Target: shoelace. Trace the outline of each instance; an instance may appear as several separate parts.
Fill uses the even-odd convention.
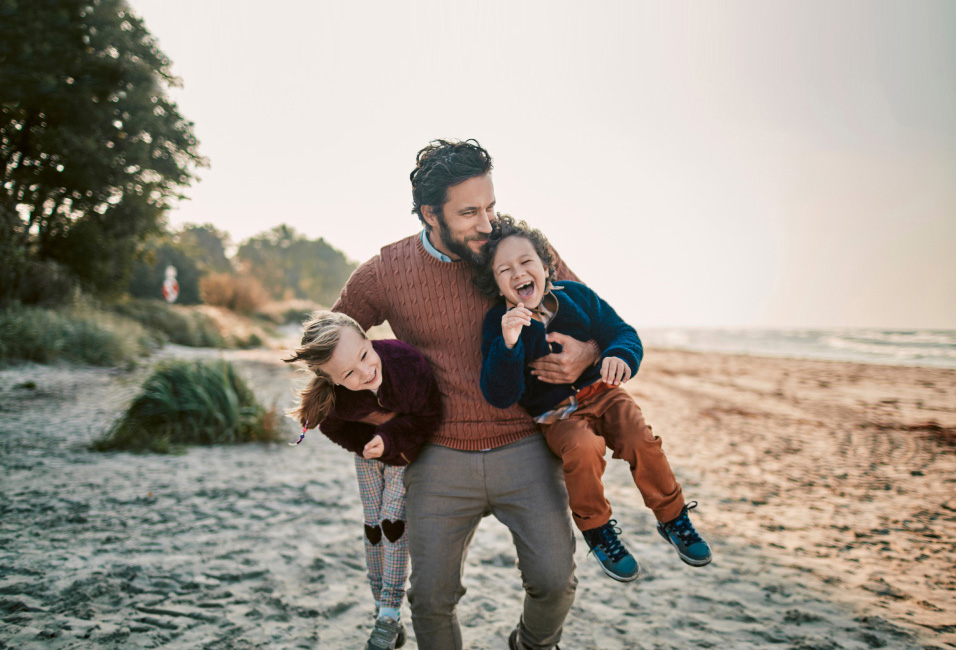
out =
[[[697,502],[695,501],[686,505],[680,516],[667,526],[668,530],[678,536],[684,544],[688,546],[703,541],[693,526],[688,516],[688,512],[698,506]]]
[[[626,556],[627,552],[617,536],[622,532],[616,525],[616,520],[610,520],[606,527],[600,528],[600,540],[598,543],[611,560],[617,562]]]

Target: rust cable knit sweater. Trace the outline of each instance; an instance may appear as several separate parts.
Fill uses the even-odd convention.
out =
[[[426,252],[417,234],[381,248],[380,254],[360,266],[351,276],[333,308],[354,317],[365,330],[387,320],[397,338],[417,348],[431,365],[443,400],[442,425],[429,441],[458,450],[475,451],[503,446],[537,432],[536,425],[526,411],[516,405],[506,409],[498,409],[487,403],[480,390],[481,352],[481,329],[484,316],[493,303],[479,294],[472,281],[472,271],[465,262],[442,262]],[[562,261],[555,255],[558,280],[578,280]]]

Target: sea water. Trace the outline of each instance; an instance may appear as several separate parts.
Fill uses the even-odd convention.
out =
[[[811,359],[834,360],[893,365],[905,365],[956,368],[956,330],[814,329],[715,329],[681,328],[650,328],[638,330],[646,349],[655,347]]]

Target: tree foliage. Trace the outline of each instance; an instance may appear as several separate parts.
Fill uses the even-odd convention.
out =
[[[244,241],[235,255],[239,265],[247,273],[257,278],[273,298],[279,300],[298,298],[312,300],[329,306],[333,303],[356,265],[323,239],[311,240],[284,224]]]
[[[51,261],[68,268],[87,289],[106,293],[124,286],[133,260],[144,238],[160,229],[165,212],[192,180],[195,167],[206,163],[200,156],[192,124],[183,118],[166,91],[179,82],[171,75],[169,59],[160,51],[142,21],[130,12],[124,0],[0,0],[0,213],[0,270],[5,287],[16,286],[17,277],[29,264]]]

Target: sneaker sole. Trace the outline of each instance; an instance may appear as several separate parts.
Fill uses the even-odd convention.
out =
[[[692,558],[682,553],[678,547],[666,534],[659,530],[658,529],[659,534],[673,547],[682,561],[690,566],[699,567],[705,566],[712,562],[712,557],[701,560]]]
[[[609,577],[619,582],[626,583],[634,581],[640,576],[641,571],[639,565],[637,572],[632,576],[623,576],[614,573],[605,567],[603,563],[595,556],[595,560],[603,572]]]

